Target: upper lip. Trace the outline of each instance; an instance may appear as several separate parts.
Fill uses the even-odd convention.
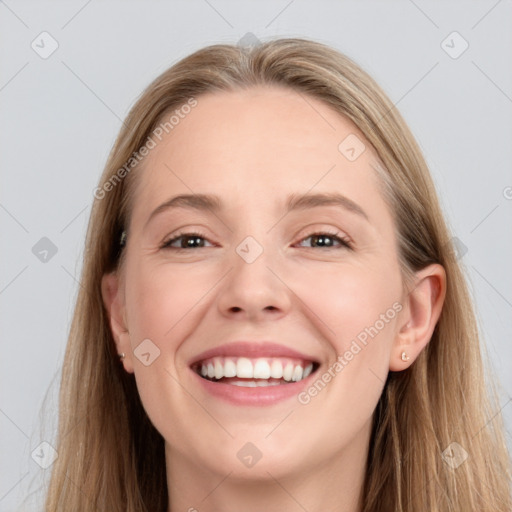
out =
[[[192,366],[201,361],[214,357],[246,357],[250,358],[267,357],[278,357],[300,359],[306,361],[319,362],[313,357],[302,353],[296,350],[274,342],[268,341],[233,341],[207,350],[193,357],[188,365]]]

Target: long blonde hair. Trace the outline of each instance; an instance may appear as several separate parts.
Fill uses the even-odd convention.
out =
[[[375,412],[363,496],[363,512],[458,512],[475,510],[493,512],[512,510],[510,491],[510,464],[493,387],[484,377],[479,334],[468,289],[447,228],[425,160],[401,115],[372,78],[346,56],[318,42],[295,38],[271,40],[251,48],[222,44],[206,47],[181,60],[151,83],[130,111],[111,152],[98,188],[88,229],[81,283],[63,366],[57,446],[59,457],[54,464],[46,502],[47,512],[88,511],[154,512],[167,510],[168,501],[163,439],[150,422],[140,401],[133,375],[126,373],[120,365],[102,299],[101,276],[118,268],[120,232],[129,224],[131,184],[139,164],[133,160],[165,115],[208,92],[229,91],[261,85],[280,85],[320,100],[354,123],[373,146],[383,166],[385,196],[395,220],[404,276],[435,262],[445,267],[447,287],[443,311],[429,344],[409,369],[390,373]],[[459,467],[452,467],[443,452],[454,449],[454,441],[469,455]]]

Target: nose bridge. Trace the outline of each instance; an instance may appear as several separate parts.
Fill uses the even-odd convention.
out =
[[[263,246],[263,240],[261,244],[256,238],[251,235],[244,238],[237,246],[235,251],[238,255],[245,263],[249,265],[253,264],[256,260],[261,259],[267,260],[267,256],[260,258],[266,252]],[[267,245],[267,251],[268,249],[268,243]]]
[[[247,235],[235,248],[230,271],[218,298],[218,306],[222,314],[244,313],[251,317],[257,317],[267,311],[279,312],[284,313],[290,308],[290,299],[286,288],[271,270],[279,267],[277,259],[279,251],[275,251],[270,247],[264,247],[264,240],[258,241],[255,236]],[[264,239],[268,241],[268,237]]]
[[[268,292],[276,287],[275,279],[271,271],[268,269],[279,265],[275,258],[278,251],[273,251],[268,241],[268,237],[264,239],[260,234],[257,240],[253,235],[248,235],[236,246],[235,251],[236,255],[233,255],[233,264],[232,279],[241,286],[245,285],[249,287],[253,295],[258,294],[262,297]]]

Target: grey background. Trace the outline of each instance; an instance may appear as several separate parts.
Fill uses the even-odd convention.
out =
[[[52,442],[56,418],[56,392],[66,339],[77,291],[85,231],[95,187],[122,120],[137,97],[152,79],[186,54],[211,43],[236,42],[250,31],[262,39],[277,36],[307,37],[332,45],[352,57],[378,81],[407,120],[427,159],[454,235],[460,240],[461,260],[466,268],[492,370],[501,383],[500,402],[507,424],[507,442],[512,446],[512,376],[510,371],[512,319],[512,239],[511,234],[512,198],[512,5],[511,1],[439,2],[418,0],[341,2],[288,0],[256,3],[201,0],[186,2],[142,1],[19,2],[8,0],[0,3],[0,153],[1,157],[0,220],[2,232],[2,256],[0,268],[1,336],[0,377],[0,512],[14,510],[31,490],[37,490],[49,475],[30,454],[49,456],[43,441]],[[45,30],[58,42],[59,48],[45,60],[30,45]],[[34,253],[46,236],[58,251],[42,262]],[[469,48],[456,59],[444,51],[459,52],[462,41],[447,37],[455,30],[469,43]],[[41,496],[36,492],[23,506],[23,511],[41,508]]]

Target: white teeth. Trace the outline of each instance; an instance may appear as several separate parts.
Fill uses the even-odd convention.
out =
[[[257,387],[257,385],[255,381],[249,381],[251,380],[243,382],[244,381],[239,381],[233,382],[234,385],[242,387]]]
[[[270,377],[278,379],[282,378],[283,374],[283,367],[281,361],[277,360],[273,360],[272,363],[270,371]]]
[[[265,387],[281,385],[281,382],[277,381],[273,381],[263,380],[256,381],[252,380],[254,381],[235,381],[231,382],[231,384],[236,386],[243,387]]]
[[[233,360],[229,359],[225,359],[224,366],[224,377],[231,378],[236,376],[237,374],[237,367]]]
[[[268,364],[267,360],[263,359],[258,359],[255,364],[254,367],[253,376],[254,378],[263,379],[268,379],[271,375],[270,365]]]
[[[292,379],[293,373],[293,368],[294,368],[292,363],[287,363],[283,371],[283,376],[284,380],[289,381],[293,380]]]
[[[303,369],[301,366],[297,365],[294,370],[293,372],[292,379],[294,381],[300,381],[302,378],[303,373]]]
[[[224,375],[224,369],[222,364],[220,360],[216,358],[214,361],[215,374],[215,378],[217,379],[221,379]]]
[[[243,357],[238,359],[237,364],[237,376],[240,378],[253,378],[253,367],[252,362],[248,359]]]
[[[302,378],[306,378],[312,371],[313,367],[313,365],[311,362],[304,370]]]
[[[230,358],[226,357],[214,357],[203,362],[197,369],[198,373],[205,378],[218,380],[225,378],[254,379],[252,382],[259,386],[275,385],[281,383],[273,380],[269,383],[268,379],[282,379],[287,382],[297,382],[307,377],[313,370],[313,363],[310,363],[306,366],[298,361],[293,359],[289,360],[285,358],[263,358],[251,359],[244,357],[234,357]],[[236,385],[254,387],[246,381],[232,381],[231,384]]]

